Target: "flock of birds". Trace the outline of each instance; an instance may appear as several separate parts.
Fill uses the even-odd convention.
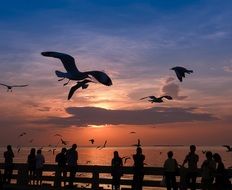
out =
[[[64,79],[68,79],[68,81],[62,85],[66,86],[71,80],[76,82],[77,83],[73,86],[71,88],[68,95],[68,100],[70,100],[75,92],[79,89],[87,89],[91,83],[100,83],[106,86],[110,86],[113,84],[111,79],[105,72],[101,71],[94,70],[92,71],[87,71],[81,72],[77,67],[75,61],[75,59],[71,56],[67,54],[63,53],[50,51],[45,51],[47,52],[43,52],[40,54],[46,57],[50,57],[60,59],[66,71],[67,72],[64,72],[56,70],[55,73],[60,79],[57,81],[63,81]],[[183,78],[184,78],[186,73],[189,74],[194,72],[183,67],[178,66],[176,67],[171,68],[171,70],[175,71],[176,75],[180,82],[182,82]],[[166,100],[170,100],[174,99],[171,96],[167,95],[156,97],[152,95],[153,96],[147,96],[140,99],[141,100],[145,99],[149,99],[148,101],[152,103],[159,103],[163,102],[163,98],[168,99]],[[0,85],[7,87],[7,91],[13,92],[12,91],[12,89],[16,87],[25,87],[29,86],[27,84],[21,85],[10,85],[2,83],[0,83]]]

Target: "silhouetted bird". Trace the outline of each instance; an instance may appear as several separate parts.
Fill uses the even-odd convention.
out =
[[[99,150],[100,150],[106,147],[107,141],[106,139],[104,143],[102,146],[98,146]]]
[[[128,156],[123,157],[121,158],[124,159],[124,164],[126,164],[127,160],[128,160],[132,159]]]
[[[18,145],[17,148],[17,149],[18,154],[21,150],[21,146]]]
[[[147,98],[151,98],[147,101],[150,101],[152,103],[162,103],[163,102],[163,98],[165,98],[169,100],[170,100],[174,99],[170,96],[164,95],[166,96],[157,97],[153,96],[149,96],[141,98],[140,100],[146,99]]]
[[[135,134],[137,132],[131,131],[130,134]]]
[[[32,139],[28,141],[30,142],[28,143],[32,143],[34,140],[34,139]]]
[[[101,71],[92,71],[80,72],[77,68],[75,63],[75,59],[71,56],[67,54],[63,53],[55,52],[42,52],[41,54],[44,56],[56,58],[60,59],[63,64],[64,68],[66,69],[67,73],[66,73],[59,71],[55,71],[57,77],[63,78],[58,81],[60,81],[66,78],[69,79],[69,81],[63,85],[67,85],[71,79],[72,80],[74,80],[78,81],[83,80],[87,78],[91,78],[91,76],[95,78],[96,80],[104,85],[108,86],[112,85],[112,82],[109,76],[105,73]]]
[[[90,139],[89,141],[93,144],[94,144],[94,139]]]
[[[227,148],[227,152],[231,152],[232,151],[232,147],[228,145],[222,145],[222,146]]]
[[[18,136],[21,137],[27,134],[26,132],[23,132]]]
[[[60,139],[62,144],[65,145],[69,144],[68,143],[68,141],[64,141],[62,138]]]
[[[25,87],[29,85],[9,85],[1,83],[0,84],[1,85],[7,87],[7,93],[8,91],[12,92],[12,88],[17,87]]]
[[[182,78],[186,77],[185,76],[185,73],[189,74],[194,72],[192,71],[194,70],[189,70],[183,67],[178,66],[176,67],[171,68],[171,70],[174,70],[176,74],[176,75],[180,82],[182,82]]]
[[[55,136],[62,137],[62,135],[58,134],[53,135]]]
[[[69,92],[68,96],[68,100],[70,100],[76,90],[81,87],[83,89],[85,89],[90,85],[86,83],[95,82],[88,79],[86,79],[84,80],[79,82],[78,81],[76,85],[72,86]]]
[[[205,154],[206,154],[207,151],[206,150],[202,150],[202,153]]]

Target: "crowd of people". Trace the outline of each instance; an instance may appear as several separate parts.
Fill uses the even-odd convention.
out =
[[[199,157],[196,153],[196,145],[190,145],[190,151],[186,156],[182,164],[178,164],[177,160],[173,158],[174,155],[172,151],[167,152],[167,158],[164,163],[163,167],[164,171],[163,180],[167,189],[168,190],[177,190],[178,188],[181,190],[187,190],[188,188],[192,190],[196,190],[196,180],[200,171],[201,179],[201,190],[231,190],[231,186],[227,171],[222,161],[221,156],[217,153],[214,154],[209,151],[205,153],[206,158],[202,164],[199,171],[198,165]],[[67,174],[69,171],[68,184],[69,187],[73,187],[76,173],[78,170],[77,164],[78,158],[77,145],[74,143],[70,149],[62,148],[61,152],[56,155],[55,160],[57,164],[56,175],[57,182],[54,185],[60,187],[62,181],[66,187],[66,180],[62,180],[67,178]],[[32,148],[27,158],[28,172],[28,183],[31,185],[42,185],[42,176],[45,159],[40,148],[36,152],[36,148]],[[138,145],[136,152],[133,156],[134,165],[133,168],[133,175],[132,190],[142,190],[144,174],[144,163],[145,157],[142,152],[142,148]],[[113,158],[111,164],[112,186],[112,190],[120,190],[120,180],[123,175],[123,163],[122,159],[119,155],[118,151],[114,151]],[[0,172],[0,185],[4,183],[8,184],[11,182],[12,174],[14,166],[13,162],[14,154],[11,145],[7,145],[7,149],[4,153],[5,163],[3,178]],[[179,185],[177,185],[176,176],[180,176],[180,180]],[[186,163],[188,167],[185,167]]]

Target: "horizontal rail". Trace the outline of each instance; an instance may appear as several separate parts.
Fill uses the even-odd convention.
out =
[[[84,184],[89,184],[89,188],[95,189],[99,189],[99,185],[109,185],[112,183],[111,174],[111,166],[87,165],[78,165],[76,179],[75,177],[74,182]],[[160,184],[164,171],[162,167],[144,167],[144,173],[145,175],[143,183],[143,187],[161,187],[161,184]],[[19,187],[28,186],[28,172],[27,168],[28,168],[27,164],[17,163],[14,165],[12,179]],[[43,173],[42,180],[48,184],[52,187],[54,187],[58,179],[56,174],[58,166],[53,164],[45,164],[43,168]],[[133,167],[125,166],[122,169],[123,175],[121,181],[121,185],[130,186],[132,185]],[[65,178],[59,177],[59,181],[68,181],[68,177]],[[0,170],[4,171],[4,164],[0,162]],[[232,169],[228,170],[228,171],[232,177]],[[198,170],[198,177],[202,176],[201,175],[200,170]],[[197,184],[198,187],[201,184]]]

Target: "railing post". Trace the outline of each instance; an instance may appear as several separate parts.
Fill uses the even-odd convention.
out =
[[[99,172],[95,169],[97,168],[93,167],[93,173],[92,180],[93,178],[92,183],[92,189],[96,190],[99,189]]]
[[[20,185],[27,185],[28,183],[28,170],[26,166],[24,165],[19,165],[18,169],[17,180],[17,184]]]

